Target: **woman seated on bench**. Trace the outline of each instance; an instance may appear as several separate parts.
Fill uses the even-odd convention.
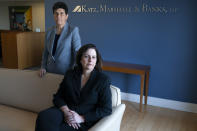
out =
[[[86,131],[102,118],[106,116],[111,114],[112,110],[112,106],[110,84],[111,84],[109,78],[103,73],[101,68],[102,62],[101,57],[95,45],[91,44],[88,44],[81,47],[78,52],[76,58],[76,66],[72,69],[66,72],[63,80],[60,85],[60,88],[54,96],[53,102],[55,106],[45,110],[39,113],[37,118],[36,125],[36,131],[73,131],[75,130]]]

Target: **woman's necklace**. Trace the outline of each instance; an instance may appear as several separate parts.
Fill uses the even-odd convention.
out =
[[[56,27],[56,33],[57,35],[61,34],[63,28],[60,28]]]
[[[91,75],[84,76],[86,75],[82,75],[81,82],[81,89],[84,87],[88,80],[90,76]]]

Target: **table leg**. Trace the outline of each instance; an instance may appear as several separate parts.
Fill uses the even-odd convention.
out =
[[[140,112],[142,112],[142,106],[143,102],[142,104],[143,100],[143,96],[144,86],[145,77],[145,74],[141,75],[141,88],[140,101]]]
[[[149,72],[150,71],[146,72],[146,79],[145,92],[146,93],[145,96],[145,105],[147,105],[147,98],[148,94],[149,80]]]

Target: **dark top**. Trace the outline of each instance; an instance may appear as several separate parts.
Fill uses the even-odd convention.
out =
[[[52,55],[54,56],[56,51],[57,45],[60,35],[61,34],[58,35],[57,33],[55,36],[53,48]]]
[[[108,77],[103,73],[96,70],[93,70],[91,74],[89,79],[81,90],[80,91],[81,83],[81,77],[82,73],[78,70],[76,69],[72,69],[74,70],[70,70],[66,73],[58,91],[54,96],[53,102],[55,106],[59,108],[62,106],[67,105],[70,109],[75,111],[79,114],[84,116],[85,120],[85,125],[89,128],[99,120],[105,116],[110,115],[112,111],[112,105],[111,94],[110,85],[111,83]]]

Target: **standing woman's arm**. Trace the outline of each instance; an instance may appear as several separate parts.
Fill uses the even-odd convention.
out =
[[[46,31],[45,38],[44,49],[42,57],[41,65],[40,74],[39,72],[40,77],[44,76],[46,72],[47,62],[48,57],[47,44],[48,44],[47,37],[47,33]]]
[[[73,32],[72,39],[72,46],[73,50],[72,48],[74,56],[76,56],[77,51],[78,51],[81,46],[81,40],[79,32],[79,28],[77,27],[74,28],[72,34]]]

